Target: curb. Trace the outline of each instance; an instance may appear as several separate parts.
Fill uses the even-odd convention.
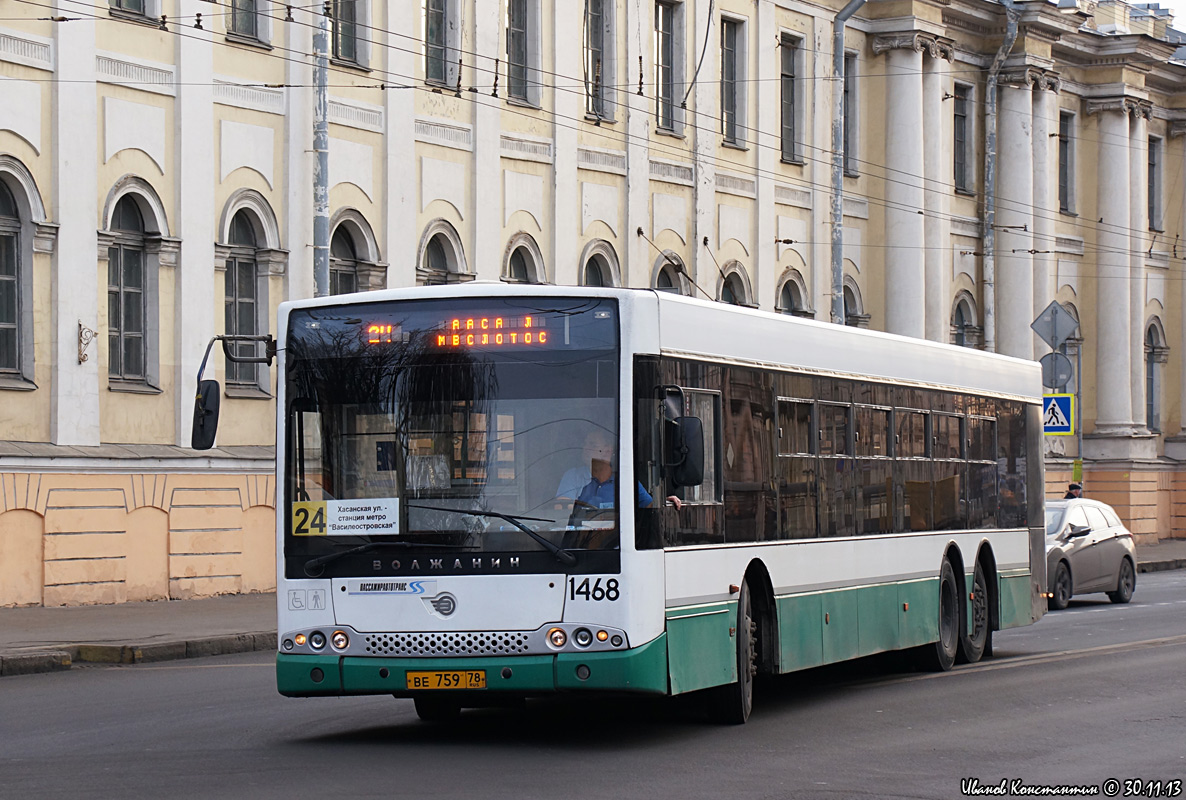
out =
[[[63,649],[46,652],[0,656],[0,676],[40,673],[71,669],[76,664],[138,664],[257,651],[276,650],[278,636],[273,632],[250,632],[171,642],[157,642],[145,644],[108,645],[92,644],[67,645]]]
[[[1168,559],[1170,560],[1153,561],[1138,563],[1137,570],[1140,573],[1144,573],[1165,571],[1182,569],[1186,568],[1186,559]]]

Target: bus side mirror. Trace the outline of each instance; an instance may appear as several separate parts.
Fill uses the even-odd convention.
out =
[[[673,426],[670,431],[668,468],[672,482],[677,486],[697,486],[704,482],[704,452],[702,420],[693,416],[683,416],[672,421]]]
[[[203,380],[198,383],[193,419],[191,439],[191,447],[195,450],[208,450],[213,446],[216,434],[220,403],[220,390],[219,383],[215,380]]]

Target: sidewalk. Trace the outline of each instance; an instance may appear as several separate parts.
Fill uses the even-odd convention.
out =
[[[69,669],[75,663],[140,663],[261,650],[276,650],[276,598],[274,594],[248,594],[180,601],[143,602],[111,605],[47,608],[37,607],[0,609],[0,676]],[[1186,540],[1164,540],[1157,545],[1138,549],[1138,571],[1148,572],[1186,568]]]

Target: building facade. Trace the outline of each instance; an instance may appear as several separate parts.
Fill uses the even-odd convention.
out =
[[[12,5],[0,26],[0,605],[110,603],[274,588],[274,370],[212,357],[205,376],[219,378],[225,394],[218,448],[199,455],[188,449],[192,398],[206,345],[216,333],[274,333],[278,302],[313,295],[313,34],[325,14],[331,34],[328,107],[332,291],[339,292],[472,280],[652,287],[826,320],[839,293],[841,322],[1036,359],[1048,351],[1029,324],[1054,300],[1081,323],[1064,350],[1081,367],[1083,440],[1051,439],[1047,468],[1051,489],[1070,478],[1072,459],[1082,457],[1089,494],[1114,504],[1143,542],[1186,533],[1186,434],[1183,429],[1186,280],[1186,53],[1166,11],[1111,2],[1014,3],[962,0],[865,3],[844,26],[843,80],[835,78],[832,40],[840,3],[787,0],[573,0],[332,0],[323,8],[240,0],[217,6],[200,0],[51,0]],[[833,277],[833,207],[842,212],[841,272]],[[840,138],[841,193],[832,184],[834,125]]]

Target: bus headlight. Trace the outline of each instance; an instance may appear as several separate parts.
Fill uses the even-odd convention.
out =
[[[349,643],[349,639],[346,633],[340,630],[336,630],[331,637],[331,643],[334,648],[338,650],[342,650],[346,649]]]
[[[551,645],[556,648],[563,648],[567,642],[567,635],[563,629],[557,628],[551,628],[547,634],[547,638]]]
[[[312,648],[316,650],[321,650],[326,645],[326,639],[324,634],[319,631],[315,631],[309,635],[309,643]]]
[[[581,647],[586,647],[591,644],[593,637],[592,633],[587,628],[579,628],[573,633],[575,643]]]
[[[303,633],[298,633],[294,638],[296,645],[300,646],[304,646],[307,641],[307,636]]]

